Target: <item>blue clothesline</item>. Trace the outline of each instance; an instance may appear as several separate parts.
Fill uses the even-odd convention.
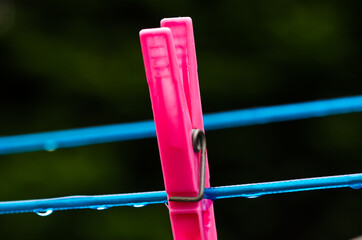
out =
[[[103,210],[111,207],[122,206],[128,206],[141,207],[150,204],[167,203],[167,196],[164,190],[155,192],[150,192],[126,194],[102,195],[88,196],[75,196],[34,200],[28,200],[16,201],[0,202],[0,214],[22,213],[27,212],[34,212],[41,216],[45,216],[50,214],[54,211],[62,210],[81,209],[89,208],[92,209]],[[248,184],[230,186],[214,187],[205,189],[205,198],[213,200],[236,197],[254,198],[264,195],[312,190],[349,187],[354,189],[358,189],[362,188],[362,173],[355,174],[303,179],[284,181]]]
[[[93,127],[59,131],[11,136],[6,136],[0,137],[0,155],[25,152],[45,150],[49,151],[61,148],[67,148],[102,143],[145,138],[156,137],[154,122],[150,120],[146,121]],[[342,114],[362,111],[362,95],[358,96],[348,97],[291,104],[275,106],[254,108],[249,109],[207,114],[204,115],[205,130],[212,130],[260,124],[301,119],[331,115]]]

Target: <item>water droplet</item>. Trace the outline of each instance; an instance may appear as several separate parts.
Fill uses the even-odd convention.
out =
[[[46,142],[44,146],[44,148],[45,150],[50,152],[55,151],[58,147],[57,143],[55,141],[51,140],[50,140]]]
[[[209,199],[202,199],[201,203],[201,207],[203,211],[205,211],[211,207],[213,203],[213,201]]]
[[[99,206],[95,206],[89,207],[90,209],[99,210],[104,210],[110,208],[110,206],[102,205],[97,205]]]
[[[43,217],[48,216],[53,213],[53,210],[52,209],[48,209],[48,210],[35,211],[36,214]]]
[[[353,189],[361,189],[362,187],[362,183],[353,183],[355,184],[350,184],[350,187]]]
[[[145,204],[136,204],[132,206],[138,208],[146,206]]]
[[[255,195],[245,195],[246,198],[252,199],[257,198],[261,196],[260,194],[258,195],[259,194]]]
[[[100,206],[95,209],[97,210],[104,210],[110,208],[106,206]]]

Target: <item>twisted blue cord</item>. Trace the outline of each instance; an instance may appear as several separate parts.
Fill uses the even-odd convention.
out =
[[[55,198],[34,200],[0,202],[0,214],[22,213],[27,212],[34,212],[39,214],[44,213],[48,214],[54,211],[60,210],[83,209],[88,208],[102,210],[110,207],[123,206],[133,206],[138,207],[150,204],[167,203],[167,196],[164,190],[156,192],[150,192],[126,194],[103,195],[89,196],[75,196]],[[349,175],[344,175],[325,177],[300,179],[296,180],[272,182],[249,184],[208,188],[205,191],[205,198],[213,200],[226,198],[239,197],[255,198],[263,195],[312,190],[349,187],[354,189],[358,189],[362,188],[362,174],[351,174]]]
[[[154,122],[150,120],[141,122],[118,124],[59,131],[11,136],[0,137],[0,155],[43,150],[49,151],[61,148],[67,148],[95,144],[136,139],[156,137]],[[205,130],[212,130],[260,124],[301,119],[331,115],[342,114],[362,111],[362,95],[358,96],[308,102],[267,107],[262,107],[243,110],[239,110],[209,114],[204,115]]]

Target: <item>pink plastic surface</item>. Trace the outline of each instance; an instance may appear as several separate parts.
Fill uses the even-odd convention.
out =
[[[200,153],[194,153],[192,146],[192,129],[200,129],[204,130],[200,95],[197,71],[196,53],[191,18],[185,17],[183,18],[166,18],[161,21],[161,28],[148,29],[140,31],[140,37],[147,79],[149,87],[155,123],[160,154],[165,186],[168,197],[173,196],[197,196],[199,189],[200,163]],[[212,240],[217,239],[216,228],[212,201],[204,199],[197,203],[184,202],[169,202],[169,210],[174,239],[181,240]],[[206,164],[205,187],[210,187],[208,162]]]

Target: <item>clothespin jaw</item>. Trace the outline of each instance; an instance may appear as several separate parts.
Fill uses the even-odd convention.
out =
[[[163,172],[165,186],[168,197],[194,197],[198,195],[200,183],[200,153],[196,153],[193,149],[192,135],[193,129],[200,129],[204,131],[197,71],[196,55],[191,17],[187,18],[169,18],[161,20],[161,28],[148,29],[140,31],[140,36],[147,80],[149,87]],[[169,201],[169,210],[174,239],[181,240],[191,239],[200,240],[213,240],[217,238],[212,200],[203,199],[197,202],[179,202]],[[205,177],[205,187],[210,187],[208,163],[206,158]]]

